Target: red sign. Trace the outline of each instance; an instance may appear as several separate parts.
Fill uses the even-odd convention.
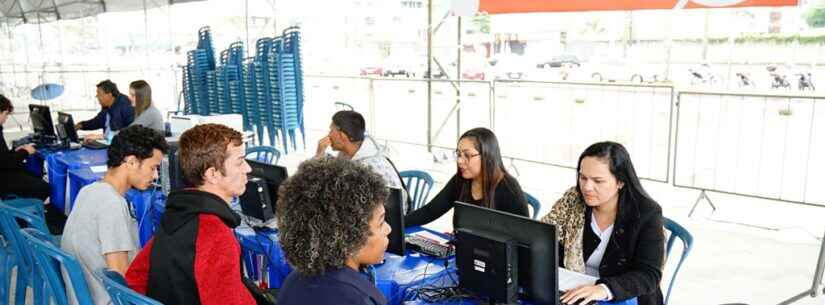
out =
[[[654,9],[674,9],[680,1],[676,0],[566,0],[562,1],[556,0],[479,0],[479,11],[491,14],[540,12],[567,12],[590,11],[607,11],[618,10],[622,11]],[[767,6],[794,6],[798,5],[798,0],[693,0],[687,2],[684,7],[688,9],[697,8],[719,8]]]

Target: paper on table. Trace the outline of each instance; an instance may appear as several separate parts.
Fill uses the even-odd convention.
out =
[[[559,290],[564,291],[576,288],[583,285],[594,285],[598,278],[589,275],[568,270],[564,268],[558,267],[558,274],[559,278],[558,280]]]
[[[101,165],[99,166],[93,166],[90,168],[93,173],[105,173],[108,169],[106,165]]]

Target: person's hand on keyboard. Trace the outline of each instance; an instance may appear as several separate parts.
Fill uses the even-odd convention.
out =
[[[563,294],[560,298],[561,303],[566,304],[582,304],[580,305],[590,304],[596,301],[608,299],[608,293],[605,287],[601,285],[586,285],[573,289],[569,290]]]
[[[103,139],[103,135],[101,134],[89,134],[84,137],[83,142],[87,144],[92,142],[95,141],[101,140]]]

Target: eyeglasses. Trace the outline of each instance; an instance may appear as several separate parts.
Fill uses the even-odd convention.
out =
[[[455,150],[457,151],[453,151],[453,156],[458,160],[468,161],[472,158],[478,156],[480,156],[480,153],[472,154],[468,154]]]

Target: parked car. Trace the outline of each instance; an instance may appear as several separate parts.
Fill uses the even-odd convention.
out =
[[[566,65],[578,67],[581,66],[581,62],[577,56],[570,54],[564,54],[562,55],[554,56],[549,60],[540,62],[535,66],[538,68],[558,68]]]

